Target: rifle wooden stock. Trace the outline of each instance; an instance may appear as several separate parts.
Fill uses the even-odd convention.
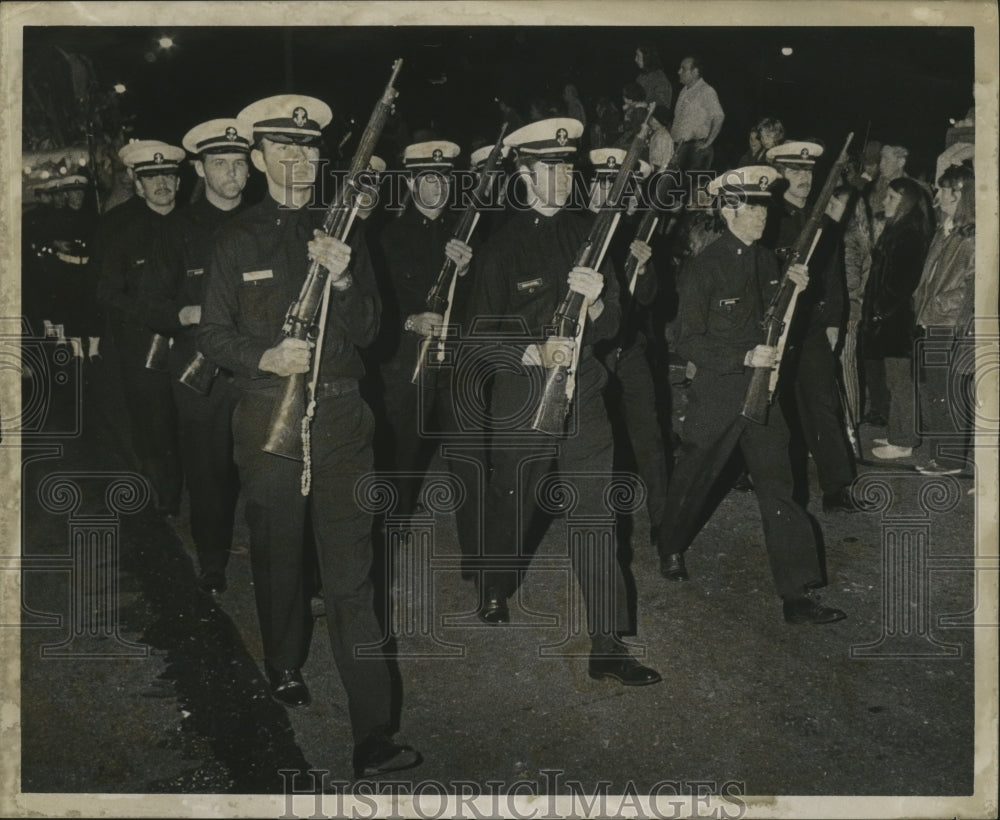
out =
[[[788,329],[791,324],[800,289],[788,277],[788,271],[791,266],[798,263],[807,264],[820,234],[822,222],[827,206],[840,179],[841,173],[848,160],[848,150],[853,138],[853,132],[848,135],[843,148],[832,168],[803,228],[786,259],[783,269],[783,278],[767,309],[762,324],[766,335],[763,344],[777,348],[776,359],[772,367],[754,369],[745,397],[741,415],[749,420],[759,424],[766,424],[768,415],[768,409],[774,398]]]
[[[149,370],[160,372],[164,372],[168,370],[168,358],[170,346],[170,338],[159,333],[153,333],[145,361],[145,368]]]
[[[534,430],[552,435],[561,435],[564,431],[567,418],[575,392],[576,370],[586,314],[583,295],[569,290],[555,313],[552,324],[557,328],[555,336],[575,339],[576,347],[573,361],[546,368],[545,384],[539,405],[531,426]],[[597,269],[601,264],[610,241],[620,219],[626,185],[639,160],[639,154],[649,134],[649,119],[656,106],[651,104],[641,128],[633,140],[618,172],[605,204],[600,209],[588,235],[574,261],[573,267],[583,266]]]
[[[483,165],[472,200],[463,211],[452,236],[468,244],[478,222],[478,214],[476,203],[483,201],[493,181],[492,175],[502,157],[503,140],[509,124],[504,122],[493,148]],[[457,265],[450,259],[446,258],[438,275],[427,296],[426,303],[427,311],[444,315],[448,309],[450,301],[448,295],[457,272]],[[417,360],[411,382],[417,385],[433,340],[429,338],[423,340],[419,347]]]
[[[183,385],[202,395],[209,395],[212,385],[219,371],[218,367],[214,365],[198,350],[186,366],[178,380]]]
[[[286,378],[285,386],[280,399],[272,413],[267,441],[261,449],[272,454],[299,461],[303,460],[303,445],[301,427],[301,421],[306,413],[306,374],[294,374]]]
[[[394,63],[391,76],[380,99],[376,104],[351,162],[346,181],[334,203],[327,210],[322,227],[323,232],[342,241],[347,241],[356,214],[360,178],[369,168],[371,157],[397,94],[394,84],[403,62],[398,58]],[[267,439],[262,449],[273,454],[295,460],[303,460],[303,447],[301,421],[306,411],[306,379],[304,374],[295,374],[286,378],[282,395],[272,414]],[[317,334],[316,322],[330,273],[317,261],[313,261],[310,266],[298,297],[289,308],[279,338],[315,339]],[[316,348],[312,355],[321,356],[322,351]]]

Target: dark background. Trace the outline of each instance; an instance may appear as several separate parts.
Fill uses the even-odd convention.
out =
[[[53,70],[53,46],[90,58],[101,86],[123,83],[128,90],[116,100],[133,136],[177,142],[192,125],[209,118],[232,115],[257,98],[293,90],[325,99],[336,112],[327,140],[335,144],[353,116],[361,127],[389,75],[393,58],[404,57],[398,108],[410,131],[435,123],[441,136],[459,142],[467,150],[472,140],[492,140],[502,119],[493,98],[500,97],[526,116],[530,99],[541,96],[559,97],[566,82],[574,82],[591,118],[597,98],[606,95],[620,106],[622,86],[635,78],[634,50],[641,41],[657,47],[677,95],[676,67],[684,56],[696,52],[705,60],[705,79],[717,90],[727,117],[717,144],[716,167],[733,163],[745,151],[747,130],[760,115],[783,119],[789,138],[812,136],[837,146],[852,129],[859,145],[866,137],[909,146],[914,172],[929,171],[942,149],[949,118],[961,119],[972,104],[974,48],[972,28],[658,27],[405,27],[174,27],[34,27],[25,29],[25,77]],[[170,35],[176,46],[165,51],[156,44],[162,35]],[[791,57],[780,55],[783,45],[795,49]]]

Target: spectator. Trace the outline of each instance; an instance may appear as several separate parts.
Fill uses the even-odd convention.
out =
[[[961,165],[948,167],[939,179],[936,202],[942,219],[932,239],[920,281],[913,298],[918,334],[926,338],[930,328],[947,331],[955,338],[948,367],[936,362],[921,363],[919,396],[922,428],[940,436],[951,436],[953,446],[955,436],[967,439],[971,426],[966,408],[951,405],[966,392],[953,388],[963,382],[962,368],[965,357],[959,354],[969,347],[960,339],[972,312],[963,306],[973,303],[975,268],[975,177],[971,166]],[[916,469],[924,474],[952,474],[961,472],[966,459],[941,448]]]
[[[856,165],[848,169],[847,179],[858,193],[846,208],[849,216],[844,235],[844,260],[848,302],[848,319],[841,355],[842,370],[849,415],[854,419],[871,423],[878,421],[882,427],[886,422],[887,407],[878,408],[882,417],[875,419],[873,406],[869,415],[862,419],[863,397],[858,347],[858,330],[861,318],[862,301],[871,265],[871,252],[874,245],[874,228],[876,207],[873,201],[874,181],[877,177],[882,145],[876,141],[869,141],[865,145]],[[884,385],[880,395],[885,395],[883,372],[880,384]],[[873,380],[873,374],[866,374],[869,381]]]
[[[721,129],[725,116],[715,90],[702,79],[702,63],[699,57],[689,56],[683,59],[679,68],[678,75],[683,88],[678,95],[671,132],[676,146],[675,164],[682,170],[706,169],[711,167],[713,156],[713,144]]]
[[[663,69],[663,65],[657,50],[648,44],[640,44],[637,48],[635,54],[635,61],[640,71],[636,79],[637,83],[643,87],[646,101],[654,103],[665,112],[670,110],[673,99],[673,92],[672,85]]]
[[[958,165],[963,162],[974,158],[975,148],[975,106],[968,110],[964,120],[954,121],[952,127],[948,129],[945,139],[946,150],[937,158],[935,180],[939,180],[950,165]]]
[[[748,152],[744,155],[739,164],[741,166],[766,163],[765,155],[768,150],[785,141],[785,130],[781,120],[771,117],[767,117],[760,120],[750,131],[749,148]]]
[[[674,155],[674,143],[666,123],[668,112],[663,111],[658,107],[654,111],[649,120],[651,134],[648,145],[649,161],[655,170],[659,170],[669,167]]]
[[[902,177],[890,182],[884,205],[886,224],[872,253],[872,265],[863,303],[862,336],[866,361],[884,361],[889,399],[888,438],[872,451],[880,459],[897,459],[911,456],[913,447],[917,444],[913,414],[912,340],[915,323],[912,298],[922,272],[932,232],[932,219],[924,190],[912,179]]]
[[[623,128],[621,138],[618,146],[627,150],[632,140],[638,132],[646,116],[647,109],[645,91],[637,82],[627,83],[622,92],[623,98]]]

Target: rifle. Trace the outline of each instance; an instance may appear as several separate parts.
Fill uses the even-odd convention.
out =
[[[629,330],[628,326],[635,303],[634,295],[637,282],[637,274],[639,265],[637,257],[630,252],[624,264],[624,271],[625,279],[628,283],[628,299],[623,310],[619,335],[619,344],[615,347],[614,366],[616,367],[623,351],[632,341],[628,336]],[[656,230],[661,218],[660,213],[655,207],[651,206],[643,215],[638,225],[635,238],[649,244]]]
[[[532,423],[532,429],[552,435],[562,435],[575,391],[576,373],[588,305],[582,294],[569,290],[554,315],[552,323],[556,328],[555,336],[576,339],[572,362],[548,368],[542,397]],[[587,237],[574,260],[573,267],[583,266],[597,269],[601,264],[609,243],[620,219],[623,196],[630,175],[638,164],[640,152],[649,135],[649,120],[656,106],[651,104],[642,125],[633,140],[618,172],[606,202],[600,209]]]
[[[468,243],[478,223],[480,215],[475,204],[484,200],[493,182],[493,172],[501,160],[504,138],[509,124],[505,122],[501,128],[499,136],[483,166],[470,204],[463,210],[453,234],[455,238]],[[446,258],[438,275],[427,296],[426,303],[428,311],[445,316],[450,309],[456,279],[457,267],[453,260]],[[432,338],[425,338],[420,345],[418,356],[411,382],[417,384],[432,342]],[[444,360],[447,319],[445,317],[435,359],[439,363]]]
[[[402,58],[394,62],[391,76],[379,100],[376,104],[356,150],[347,174],[346,183],[341,188],[336,199],[326,212],[322,226],[323,232],[342,241],[347,239],[357,211],[360,176],[367,172],[370,160],[398,93],[393,86],[402,65]],[[295,460],[303,460],[304,433],[302,421],[306,416],[306,374],[294,374],[286,378],[284,392],[271,417],[267,439],[262,449],[270,453]],[[317,261],[312,261],[299,295],[288,309],[279,338],[296,338],[302,340],[315,340],[323,328],[317,327],[317,318],[329,289],[329,272]],[[318,361],[322,353],[318,343],[313,353]]]
[[[758,424],[766,424],[769,407],[774,397],[788,331],[794,312],[800,290],[788,277],[788,269],[795,263],[807,264],[822,232],[821,225],[829,202],[848,160],[848,149],[853,138],[853,131],[848,136],[841,152],[833,166],[803,228],[787,256],[783,268],[783,278],[766,311],[761,325],[766,334],[763,344],[774,347],[778,350],[772,367],[755,368],[745,396],[741,416]]]

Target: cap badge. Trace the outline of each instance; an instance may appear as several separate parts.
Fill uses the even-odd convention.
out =
[[[164,155],[158,152],[154,154],[153,159],[154,163],[162,163],[164,160]]]
[[[433,161],[438,162],[442,161],[443,157],[443,153],[441,149],[434,149],[432,156]]]
[[[294,109],[292,117],[293,121],[296,126],[301,128],[305,126],[308,116],[306,109],[300,106]]]
[[[234,126],[230,126],[225,129],[225,138],[229,141],[235,141],[237,138],[237,132]]]
[[[606,162],[607,168],[615,168],[617,164],[616,157],[612,155],[607,158]]]
[[[801,151],[800,154],[803,159],[805,159],[809,158],[810,154],[808,147],[804,147]]]
[[[556,142],[561,146],[565,146],[568,141],[568,131],[564,128],[559,128],[556,133]]]
[[[767,189],[769,182],[768,177],[762,175],[759,180],[758,183],[760,190],[763,191]]]

